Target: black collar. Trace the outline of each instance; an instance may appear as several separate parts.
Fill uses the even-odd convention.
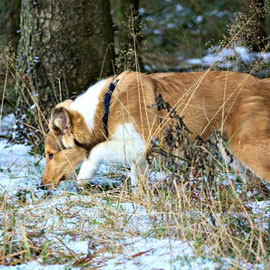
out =
[[[103,125],[105,130],[105,135],[108,136],[108,126],[107,128],[108,118],[110,102],[113,91],[114,91],[118,81],[120,80],[116,80],[116,81],[111,83],[109,87],[108,91],[105,95],[104,100],[104,115],[102,121],[103,121]]]
[[[85,149],[88,154],[90,152],[90,148],[91,148],[89,144],[80,143],[80,142],[75,139],[74,138],[74,142],[76,146],[81,148]]]

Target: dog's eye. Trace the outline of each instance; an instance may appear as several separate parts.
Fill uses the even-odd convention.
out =
[[[49,153],[51,154],[48,154],[48,158],[50,161],[53,157],[53,154]]]

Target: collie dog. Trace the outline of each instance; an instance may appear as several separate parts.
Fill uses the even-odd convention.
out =
[[[139,172],[147,165],[146,154],[150,146],[152,138],[162,139],[164,128],[168,125],[168,113],[164,110],[158,110],[155,99],[160,94],[171,107],[176,109],[179,116],[184,116],[184,123],[194,136],[199,135],[204,139],[208,138],[214,131],[219,130],[228,142],[229,152],[246,167],[250,169],[259,177],[270,183],[270,79],[261,80],[247,74],[222,71],[212,71],[189,73],[160,73],[148,75],[136,72],[126,71],[116,77],[112,77],[98,82],[73,101],[67,100],[59,104],[52,110],[49,125],[49,132],[45,142],[46,164],[42,179],[42,185],[49,189],[57,186],[59,182],[68,178],[78,164],[82,163],[77,177],[79,181],[89,180],[95,173],[101,163],[121,163],[131,168],[131,185],[136,186]]]

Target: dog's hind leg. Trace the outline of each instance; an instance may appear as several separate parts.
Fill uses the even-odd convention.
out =
[[[235,156],[229,148],[225,146],[225,144],[223,140],[220,136],[219,134],[215,134],[215,136],[212,140],[217,146],[221,154],[223,162],[224,162],[226,169],[228,166],[231,167],[233,169],[235,174],[240,176],[244,181],[248,180],[247,177],[248,168]]]
[[[238,159],[240,161],[259,177],[269,183],[270,183],[270,147],[269,149],[270,144],[268,144],[264,142],[252,142],[254,143],[234,140],[234,142],[229,145],[230,150]]]

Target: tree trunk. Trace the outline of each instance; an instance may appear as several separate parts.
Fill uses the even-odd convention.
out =
[[[110,12],[110,4],[109,0],[101,0],[97,1],[85,0],[80,1],[74,0],[44,0],[36,1],[22,0],[21,17],[21,37],[18,48],[18,63],[19,75],[17,84],[17,88],[26,99],[20,99],[20,105],[26,105],[24,112],[26,119],[35,117],[39,125],[39,129],[44,126],[44,118],[48,118],[48,114],[55,105],[57,103],[83,91],[91,84],[102,77],[106,77],[113,73],[113,64],[114,59],[112,18]],[[29,120],[29,124],[36,126]],[[35,110],[31,109],[35,106]]]
[[[16,51],[17,49],[18,44],[20,35],[19,36],[19,31],[20,21],[19,23],[20,10],[21,0],[3,0],[1,4],[0,11],[0,17],[1,15],[0,24],[0,33],[3,38],[3,43],[6,44],[10,44],[13,50]]]
[[[254,51],[261,51],[265,46],[267,42],[266,37],[267,39],[267,34],[265,28],[266,28],[265,23],[265,4],[264,0],[244,0],[244,13],[249,17],[247,18],[252,18],[252,23],[248,26],[250,29],[251,34],[252,32],[252,47]]]

